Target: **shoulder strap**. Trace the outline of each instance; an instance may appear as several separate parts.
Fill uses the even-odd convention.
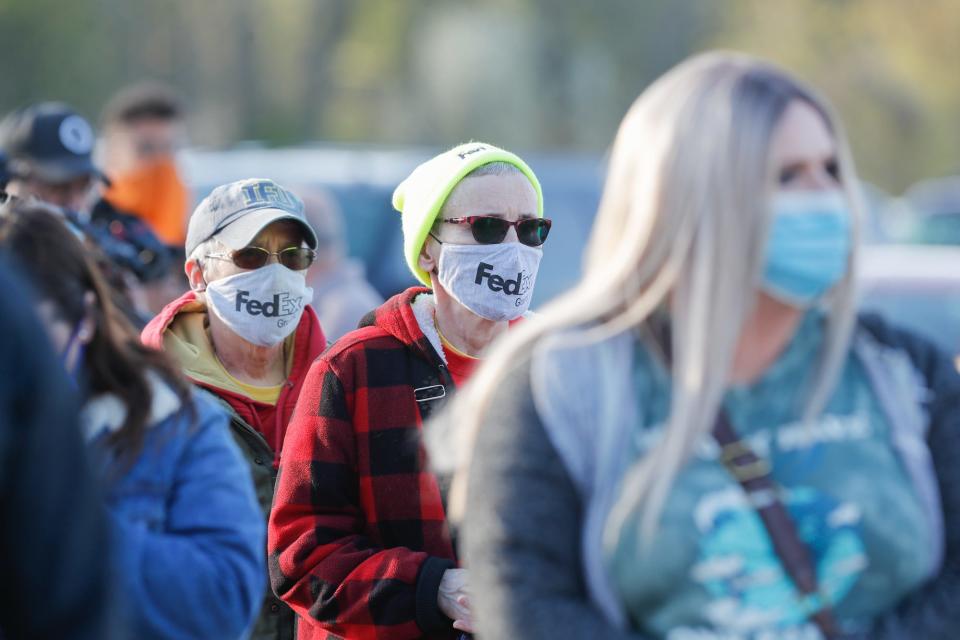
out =
[[[410,373],[414,388],[413,392],[420,414],[422,423],[425,427],[431,416],[441,409],[448,399],[450,394],[454,389],[452,378],[442,362],[436,362],[432,364],[408,351],[410,363]],[[434,473],[441,500],[445,514],[449,503],[449,496],[453,478],[451,474]],[[449,527],[450,540],[455,554],[459,554],[458,543],[458,532],[455,526],[450,522]],[[471,637],[461,633],[461,637]]]
[[[712,434],[721,449],[721,459],[728,471],[735,477],[762,521],[782,566],[803,595],[808,615],[827,639],[840,637],[839,629],[829,603],[818,587],[816,572],[809,549],[799,536],[796,526],[780,498],[780,489],[772,477],[769,463],[754,452],[745,441],[739,439],[725,411],[721,411],[716,420]]]
[[[419,409],[422,421],[424,425],[433,413],[445,404],[449,394],[454,390],[452,378],[448,372],[444,363],[437,355],[432,363],[407,350],[410,363],[410,373],[414,388],[414,398]]]
[[[917,362],[923,360],[924,354],[918,353],[916,344],[892,339],[880,319],[863,316],[858,324],[853,346],[874,391],[874,396],[889,424],[892,444],[918,496],[929,526],[929,547],[931,552],[926,574],[932,578],[941,567],[945,551],[944,526],[942,499],[929,446],[928,435],[933,419],[930,402],[939,393],[933,390],[935,384]]]

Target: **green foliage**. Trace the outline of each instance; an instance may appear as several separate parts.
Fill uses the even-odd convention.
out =
[[[365,142],[450,144],[471,138],[485,138],[518,148],[605,149],[629,104],[651,80],[693,52],[719,47],[745,51],[779,62],[810,81],[834,102],[846,122],[863,176],[894,192],[921,177],[955,173],[960,139],[960,76],[952,66],[960,56],[960,6],[952,0],[873,0],[603,0],[596,2],[563,0],[245,0],[0,0],[0,111],[43,99],[64,99],[95,119],[104,100],[122,84],[146,77],[168,80],[182,92],[191,108],[191,134],[197,144],[224,145],[255,138],[270,144],[291,144],[318,139]]]

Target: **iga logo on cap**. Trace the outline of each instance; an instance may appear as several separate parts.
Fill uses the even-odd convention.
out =
[[[94,136],[92,129],[85,119],[78,115],[70,115],[61,122],[59,129],[59,135],[60,141],[65,148],[73,153],[78,155],[87,154],[92,151]]]

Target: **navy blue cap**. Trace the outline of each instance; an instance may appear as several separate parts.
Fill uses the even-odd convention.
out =
[[[105,179],[105,175],[93,164],[92,156],[95,140],[94,132],[89,122],[73,109],[62,103],[46,102],[29,106],[7,116],[0,124],[0,149],[8,156],[7,168],[12,177],[34,178],[53,183],[65,182],[86,175]]]

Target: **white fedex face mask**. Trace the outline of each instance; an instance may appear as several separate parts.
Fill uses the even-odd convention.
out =
[[[513,320],[525,313],[530,304],[543,249],[530,247],[517,242],[505,242],[498,244],[469,245],[442,243],[438,267],[438,279],[446,291],[463,306],[479,316],[494,321]]]
[[[293,271],[277,262],[255,270],[239,273],[208,284],[206,290],[207,307],[234,332],[248,342],[261,346],[274,346],[286,338],[297,327],[305,305],[312,299],[312,289],[306,285],[304,273]]]

